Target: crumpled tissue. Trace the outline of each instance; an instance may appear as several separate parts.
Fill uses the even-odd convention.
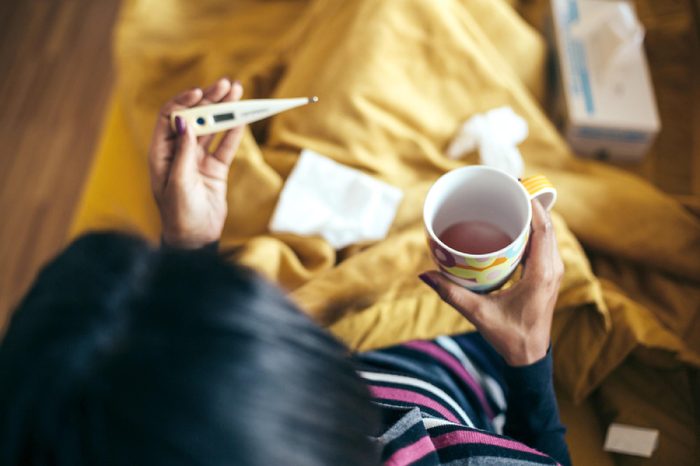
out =
[[[522,177],[524,170],[524,163],[520,152],[516,146],[527,138],[529,129],[527,122],[509,107],[505,106],[493,109],[485,113],[475,115],[463,124],[449,146],[446,153],[449,158],[458,159],[478,148],[481,163],[502,170],[517,178]]]
[[[401,190],[361,172],[338,163],[311,150],[304,149],[283,188],[269,225],[270,232],[289,233],[306,236],[320,235],[336,250],[359,242],[381,240],[386,236],[395,216],[404,194]]]

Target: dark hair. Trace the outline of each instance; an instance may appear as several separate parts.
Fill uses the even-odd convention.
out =
[[[84,465],[89,464],[316,465],[369,464],[378,462],[376,449],[370,438],[377,420],[367,389],[354,370],[342,345],[311,321],[275,288],[247,269],[230,265],[212,254],[201,252],[165,251],[151,248],[143,240],[119,234],[99,233],[79,238],[41,272],[31,290],[17,309],[0,348],[0,464]]]

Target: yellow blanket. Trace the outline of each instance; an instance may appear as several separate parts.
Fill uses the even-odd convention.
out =
[[[635,177],[605,165],[575,158],[539,107],[538,100],[543,95],[545,44],[503,0],[422,1],[226,0],[186,1],[132,0],[125,2],[115,38],[119,79],[108,127],[128,137],[101,149],[74,224],[73,235],[92,228],[114,227],[135,230],[155,240],[159,237],[158,219],[147,184],[146,149],[158,106],[181,89],[210,82],[223,74],[243,81],[247,97],[320,96],[320,104],[289,112],[253,126],[247,133],[231,172],[229,199],[230,213],[222,241],[223,250],[280,283],[304,309],[354,348],[369,349],[402,341],[470,330],[471,326],[416,279],[418,273],[431,267],[420,220],[423,197],[437,176],[464,163],[448,160],[443,153],[459,124],[474,114],[507,104],[528,121],[531,135],[520,147],[530,174],[545,173],[560,191],[554,218],[566,270],[554,322],[555,375],[559,391],[577,402],[583,399],[634,352],[654,367],[700,366],[700,221],[663,193]],[[302,148],[309,148],[401,188],[406,195],[387,239],[335,252],[323,239],[270,234],[266,227],[283,183]],[[595,256],[594,271],[578,240]],[[465,162],[475,163],[475,153]]]

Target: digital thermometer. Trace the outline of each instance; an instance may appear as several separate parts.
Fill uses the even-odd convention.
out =
[[[172,129],[176,129],[175,120],[177,116],[185,120],[187,125],[193,128],[197,136],[205,135],[223,131],[239,126],[264,119],[287,110],[318,101],[318,97],[309,97],[274,99],[255,99],[232,102],[225,102],[179,110],[172,112],[170,117]]]

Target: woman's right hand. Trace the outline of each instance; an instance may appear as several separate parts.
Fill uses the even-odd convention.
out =
[[[149,153],[151,184],[153,192],[161,217],[163,242],[169,246],[191,249],[197,249],[220,239],[228,211],[227,196],[229,170],[243,134],[243,127],[236,127],[225,132],[216,147],[210,147],[215,135],[195,136],[193,128],[180,118],[176,118],[176,129],[170,126],[170,116],[173,111],[216,103],[238,101],[244,92],[240,82],[231,83],[228,79],[222,78],[204,90],[197,88],[186,91],[175,97],[164,105],[157,120]]]
[[[509,289],[487,295],[478,295],[452,282],[437,271],[431,271],[420,275],[421,279],[438,293],[443,300],[452,306],[473,323],[482,335],[506,361],[510,366],[522,366],[531,364],[543,358],[548,351],[553,313],[564,268],[558,251],[556,239],[549,214],[538,201],[532,201],[533,211],[532,230],[529,247],[524,258],[524,276]]]

